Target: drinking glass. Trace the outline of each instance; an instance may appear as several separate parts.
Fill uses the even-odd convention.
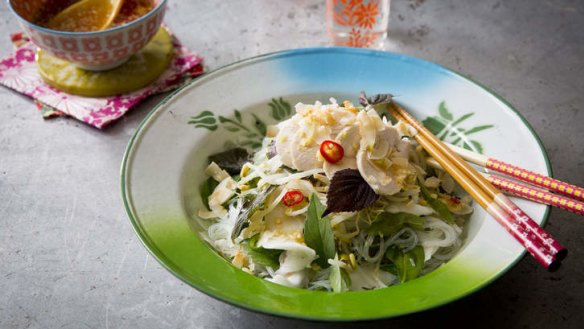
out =
[[[327,31],[334,45],[339,46],[357,47],[380,48],[387,37],[389,20],[390,6],[390,0],[326,0],[326,15]]]

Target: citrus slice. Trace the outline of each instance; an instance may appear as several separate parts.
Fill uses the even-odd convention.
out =
[[[123,0],[82,0],[71,5],[51,19],[46,26],[51,29],[72,32],[85,32],[102,30],[108,27],[119,13]]]

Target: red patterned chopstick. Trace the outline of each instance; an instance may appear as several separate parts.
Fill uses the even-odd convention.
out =
[[[463,158],[468,161],[496,172],[498,172],[517,179],[572,198],[577,200],[584,201],[584,189],[574,185],[524,169],[508,163],[469,151],[460,147],[445,143],[447,145]]]
[[[520,197],[531,200],[536,202],[553,206],[576,213],[580,215],[584,215],[584,202],[577,201],[563,196],[551,193],[546,190],[531,186],[522,184],[516,181],[497,176],[487,175],[487,179],[496,187],[503,190]]]
[[[486,163],[485,168],[501,173],[532,184],[578,200],[584,201],[584,189],[561,181],[556,179],[541,175],[536,173],[492,158],[488,158]]]

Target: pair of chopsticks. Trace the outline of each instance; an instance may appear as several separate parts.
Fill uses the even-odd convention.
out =
[[[387,105],[387,110],[394,118],[408,123],[418,131],[414,137],[418,142],[474,199],[528,251],[536,260],[550,271],[555,271],[560,267],[561,261],[567,254],[567,250],[553,238],[508,198],[496,188],[484,177],[475,170],[458,155],[443,143],[405,110],[393,101]]]
[[[479,154],[470,151],[451,144],[444,143],[465,160],[479,166],[514,178],[510,179],[485,173],[481,173],[493,186],[510,194],[536,202],[556,207],[573,212],[584,216],[584,189],[513,165]],[[430,157],[427,162],[433,167],[441,169],[441,165]],[[529,184],[522,184],[516,180],[522,181]]]

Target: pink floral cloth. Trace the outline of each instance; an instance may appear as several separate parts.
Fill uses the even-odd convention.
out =
[[[35,60],[35,54],[36,48],[23,33],[16,33],[11,36],[16,49],[14,53],[0,61],[0,84],[5,86],[34,99],[37,107],[45,118],[63,115],[67,115],[100,129],[116,120],[149,96],[174,89],[204,72],[202,58],[183,47],[177,38],[173,36],[175,56],[166,72],[156,81],[148,86],[129,94],[111,97],[94,98],[71,95],[58,90],[44,83],[37,70]]]

